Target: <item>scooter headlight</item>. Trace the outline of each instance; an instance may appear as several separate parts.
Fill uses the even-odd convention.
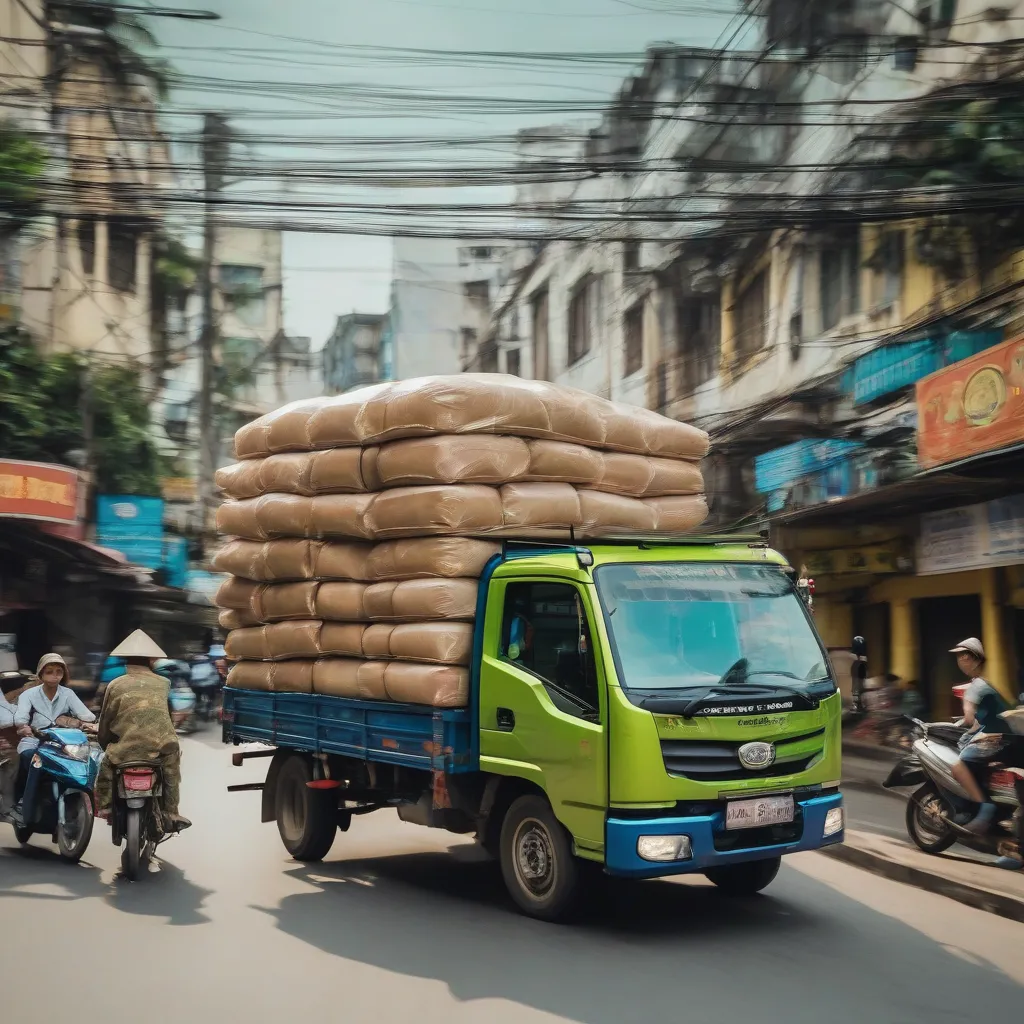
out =
[[[67,756],[78,761],[88,761],[90,757],[90,746],[87,742],[83,744],[68,744],[63,747],[63,753]]]

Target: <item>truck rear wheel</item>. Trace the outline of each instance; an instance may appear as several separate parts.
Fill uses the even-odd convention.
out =
[[[337,793],[332,790],[316,790],[308,787],[307,783],[313,780],[312,765],[302,757],[292,756],[282,765],[277,777],[276,794],[276,817],[280,836],[287,851],[296,860],[310,862],[322,861],[332,847],[337,832]]]
[[[519,908],[529,916],[548,921],[557,921],[569,916],[577,904],[581,888],[580,864],[573,855],[571,839],[543,796],[522,796],[512,803],[503,821],[500,840],[500,861],[506,887]]]
[[[705,872],[706,877],[718,887],[730,895],[744,896],[757,894],[768,886],[776,877],[781,865],[781,856],[766,859],[709,869]]]

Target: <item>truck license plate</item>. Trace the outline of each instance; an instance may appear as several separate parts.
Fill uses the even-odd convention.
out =
[[[726,826],[728,830],[760,827],[792,822],[795,812],[793,795],[769,796],[729,802],[726,809]]]

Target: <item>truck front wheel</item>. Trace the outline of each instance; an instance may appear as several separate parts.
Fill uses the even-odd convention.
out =
[[[504,818],[500,839],[500,861],[506,887],[519,908],[529,916],[549,921],[560,920],[569,915],[577,903],[581,888],[580,865],[573,855],[571,838],[556,818],[547,800],[539,796],[523,796],[513,802]]]
[[[331,849],[337,832],[337,795],[335,791],[311,789],[307,785],[313,778],[312,766],[304,757],[292,756],[282,765],[277,777],[276,794],[276,819],[283,844],[290,855],[297,860],[311,862],[321,861]]]
[[[719,888],[731,895],[744,896],[757,894],[768,886],[777,876],[781,863],[780,856],[756,861],[708,869],[705,873],[706,877]]]

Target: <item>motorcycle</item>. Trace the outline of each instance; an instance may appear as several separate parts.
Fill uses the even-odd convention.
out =
[[[952,766],[960,757],[959,742],[964,732],[963,727],[948,722],[926,723],[914,719],[919,737],[913,742],[912,751],[895,766],[883,784],[885,788],[918,787],[908,800],[906,812],[906,825],[909,836],[918,848],[929,854],[939,854],[957,843],[979,852],[1001,856],[1019,857],[1019,824],[1022,810],[1015,791],[1018,777],[1024,777],[1024,770],[995,762],[990,765],[987,783],[991,800],[997,807],[996,817],[986,834],[973,834],[966,827],[977,807],[952,774]]]
[[[91,746],[88,734],[81,729],[51,727],[34,731],[40,742],[32,758],[22,797],[21,816],[23,824],[14,826],[15,837],[20,844],[26,845],[33,834],[48,834],[57,846],[60,858],[69,863],[77,863],[85,853],[91,839],[94,820],[93,790],[98,772],[100,752]]]
[[[115,846],[124,845],[121,858],[122,875],[129,881],[136,881],[143,867],[148,865],[158,845],[177,833],[173,830],[165,830],[160,804],[163,787],[160,763],[146,762],[129,762],[115,767],[114,797],[111,817],[112,841]]]
[[[192,734],[198,727],[196,710],[197,704],[197,697],[190,684],[191,673],[187,663],[168,659],[156,663],[154,670],[169,680],[170,686],[168,703],[172,721],[177,732],[181,734]]]

